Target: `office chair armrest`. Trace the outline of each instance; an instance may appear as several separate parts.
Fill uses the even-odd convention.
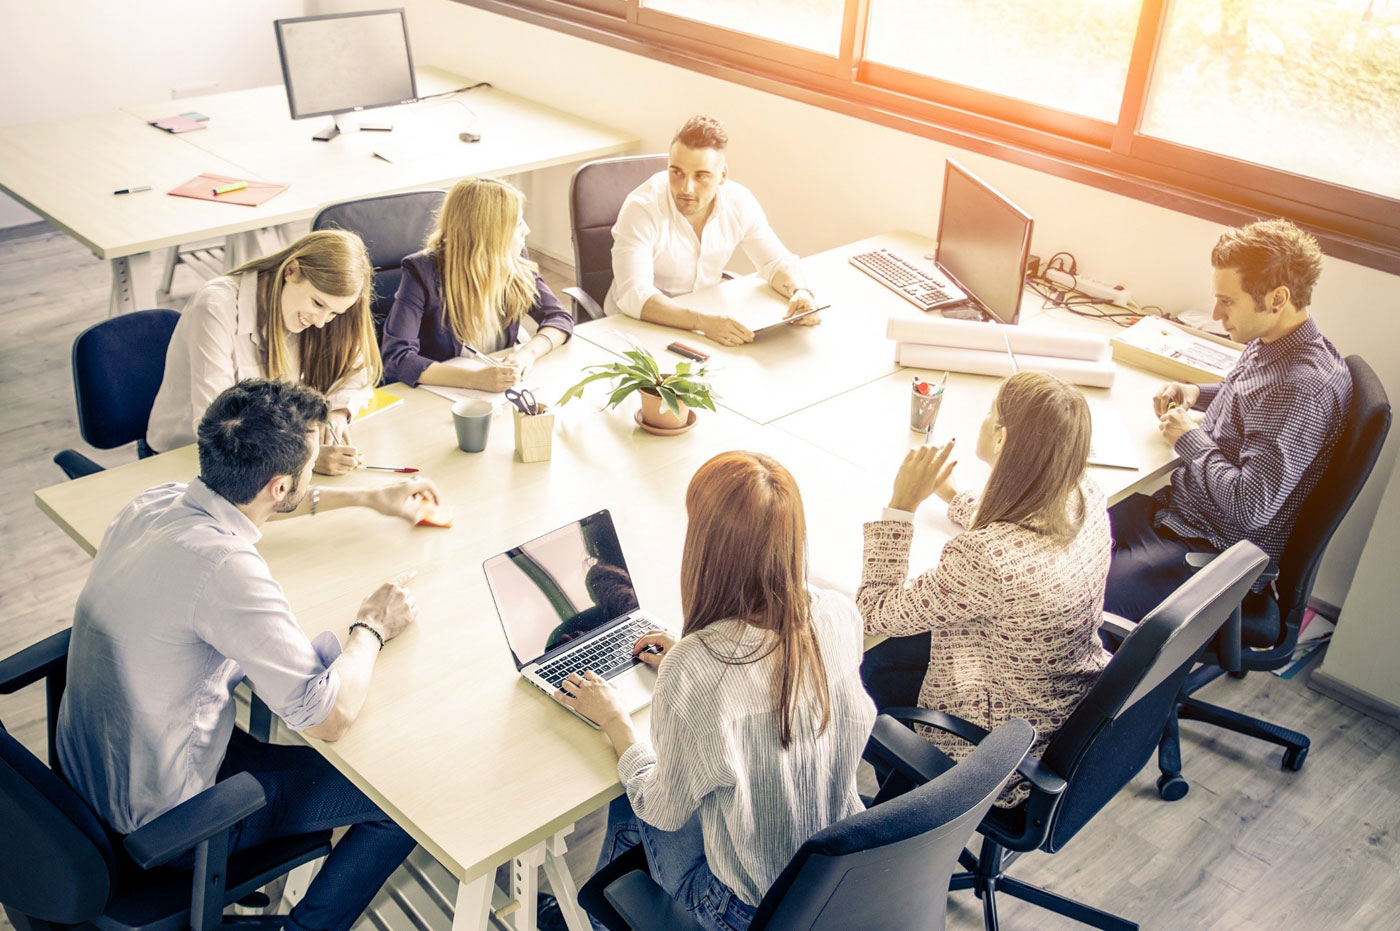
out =
[[[1208,552],[1191,552],[1186,554],[1184,558],[1186,563],[1190,568],[1198,570],[1206,566],[1219,554]],[[1257,581],[1272,582],[1278,578],[1279,572],[1277,566],[1271,565],[1263,570],[1258,577]]]
[[[267,803],[261,786],[252,774],[244,772],[235,774],[173,808],[125,837],[124,846],[127,853],[140,868],[149,869],[162,865],[232,827],[237,822],[260,809]]]
[[[573,286],[563,288],[562,292],[574,301],[576,309],[582,308],[585,320],[594,320],[603,318],[605,313],[595,300],[580,287]]]
[[[65,449],[54,455],[53,460],[70,480],[82,477],[102,471],[104,467],[88,457],[72,449]]]
[[[886,708],[881,716],[888,716],[907,725],[914,723],[922,724],[949,733],[975,745],[987,736],[989,732],[979,726],[958,717],[934,710],[914,707]],[[1062,777],[1047,768],[1035,757],[1028,754],[1017,768],[1017,773],[1027,780],[1035,789],[1053,795],[1061,794],[1067,786]]]
[[[887,714],[881,714],[877,718],[863,756],[871,765],[885,764],[895,771],[919,784],[932,780],[955,766],[955,761],[910,728]]]
[[[637,870],[625,875],[604,888],[605,898],[634,931],[703,931],[700,924],[651,877],[644,872]]]
[[[1138,623],[1104,610],[1101,629],[1120,641],[1125,638],[1137,628]]]
[[[0,694],[10,694],[31,684],[47,678],[56,673],[66,671],[66,662],[72,628],[67,628],[44,639],[0,661]]]

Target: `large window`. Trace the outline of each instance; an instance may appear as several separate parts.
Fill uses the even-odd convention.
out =
[[[1199,212],[1289,216],[1322,234],[1335,253],[1400,273],[1400,0],[854,0],[460,0],[632,49],[642,41],[650,54],[770,88],[778,81],[790,96],[961,143],[975,138],[982,149],[1127,193]]]

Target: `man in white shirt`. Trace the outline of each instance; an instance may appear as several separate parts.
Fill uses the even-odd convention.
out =
[[[257,695],[292,729],[327,742],[338,739],[360,713],[380,649],[413,621],[417,610],[408,591],[398,582],[385,583],[363,602],[342,646],[332,632],[308,641],[256,546],[264,522],[275,517],[361,504],[389,517],[414,520],[425,502],[437,503],[436,488],[424,479],[362,489],[310,486],[311,471],[329,411],[326,399],[314,389],[284,381],[248,380],[222,391],[203,414],[198,431],[200,478],[154,487],[140,494],[109,524],[76,607],[68,659],[68,684],[59,710],[56,744],[64,776],[114,832],[128,834],[230,775],[250,771],[263,787],[268,804],[231,829],[230,853],[286,836],[352,824],[283,925],[284,931],[348,931],[382,884],[415,845],[411,837],[311,747],[262,744],[234,728],[233,689],[245,676],[255,682]]]
[[[752,192],[736,182],[728,181],[725,151],[729,139],[721,124],[713,118],[697,115],[686,122],[674,137],[669,150],[667,171],[654,175],[626,197],[613,230],[613,283],[605,299],[606,314],[623,313],[646,321],[699,332],[725,347],[753,341],[753,332],[733,318],[696,312],[673,299],[677,296],[717,284],[736,249],[741,247],[762,277],[788,301],[787,318],[817,306],[796,257],[777,238]],[[815,313],[793,321],[802,326],[820,322]]]

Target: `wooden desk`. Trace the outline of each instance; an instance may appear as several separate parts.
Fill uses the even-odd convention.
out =
[[[344,133],[328,144],[310,139],[326,118],[292,121],[283,88],[279,85],[68,119],[0,127],[0,188],[80,241],[113,267],[112,306],[114,313],[157,306],[150,252],[208,238],[231,236],[308,218],[331,202],[423,188],[447,187],[466,174],[502,175],[626,152],[637,145],[638,138],[495,89],[483,88],[458,96],[373,113],[403,128],[390,133]],[[256,208],[168,196],[164,193],[203,171],[291,184],[287,190]],[[145,121],[193,109],[211,116],[206,129],[174,136],[147,125]],[[420,94],[427,95],[476,83],[437,68],[418,68]],[[372,156],[374,148],[401,149],[406,157],[391,163]],[[471,145],[459,142],[457,133],[474,125],[483,141]],[[149,183],[149,193],[114,196],[113,190]]]
[[[642,605],[659,617],[680,622],[679,569],[685,529],[684,492],[696,468],[716,453],[739,447],[767,452],[793,471],[805,500],[812,579],[853,594],[860,576],[863,522],[879,515],[902,452],[908,448],[908,373],[875,372],[890,355],[883,322],[892,297],[871,281],[883,301],[870,300],[872,324],[794,330],[815,357],[847,355],[846,334],[880,332],[880,359],[861,370],[875,374],[863,383],[825,391],[824,401],[765,425],[730,410],[702,413],[695,429],[674,438],[653,437],[635,426],[631,401],[612,411],[601,410],[601,390],[559,410],[551,461],[527,464],[515,462],[509,411],[498,412],[485,452],[467,455],[456,448],[448,401],[426,391],[390,386],[406,403],[355,426],[355,439],[372,461],[412,464],[434,479],[457,512],[451,529],[418,528],[358,508],[270,523],[259,546],[308,634],[345,629],[362,600],[379,582],[413,568],[421,621],[392,644],[380,659],[365,709],[345,739],[316,747],[461,881],[454,927],[486,929],[496,866],[515,857],[516,928],[533,929],[534,866],[543,865],[575,931],[586,931],[562,856],[572,823],[620,793],[614,755],[603,736],[561,710],[516,674],[480,566],[484,559],[604,506],[612,511]],[[112,516],[137,492],[161,481],[187,481],[196,471],[195,452],[188,447],[36,492],[38,505],[92,553]],[[938,430],[958,433],[970,447],[997,380],[954,375]],[[610,358],[601,347],[577,337],[539,362],[534,377],[545,398],[554,398],[577,379],[580,367]],[[1125,418],[1147,455],[1146,467],[1135,475],[1098,475],[1114,497],[1166,468],[1166,457],[1151,453],[1156,428],[1145,418]],[[939,507],[921,510],[912,565],[931,566],[952,529]],[[1123,368],[1113,392],[1090,392],[1091,399],[1136,411],[1157,379]],[[805,373],[795,352],[773,364],[810,385],[822,381]],[[317,481],[352,484],[392,480],[389,476],[364,474]],[[765,390],[767,369],[749,372],[748,390]],[[650,717],[643,711],[637,723],[645,733]]]

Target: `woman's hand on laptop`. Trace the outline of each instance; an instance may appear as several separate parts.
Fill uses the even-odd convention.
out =
[[[657,666],[667,654],[675,645],[677,641],[671,634],[658,630],[653,630],[643,635],[637,640],[632,649],[633,655],[646,664],[652,666]]]
[[[612,683],[590,670],[581,675],[572,672],[561,684],[561,688],[553,694],[556,700],[586,717],[605,729],[610,723],[631,718],[621,700],[621,693]]]

